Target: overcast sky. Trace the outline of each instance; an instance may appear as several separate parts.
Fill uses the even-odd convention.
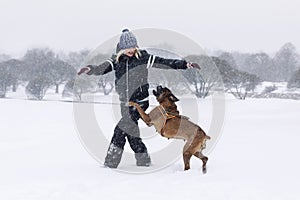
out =
[[[75,51],[86,48],[93,49],[106,40],[120,33],[123,28],[135,29],[146,28],[161,28],[175,31],[187,36],[206,49],[220,49],[228,51],[256,52],[263,51],[274,54],[285,42],[292,42],[300,52],[300,0],[250,0],[246,1],[238,0],[197,0],[193,1],[159,0],[144,1],[140,0],[127,1],[75,0],[0,0],[0,53],[6,53],[16,56],[21,56],[28,48],[39,47],[49,47],[57,51]]]

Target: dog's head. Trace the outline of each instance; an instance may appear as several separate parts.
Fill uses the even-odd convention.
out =
[[[153,93],[159,103],[163,102],[166,98],[170,101],[172,102],[176,102],[180,100],[166,87],[163,88],[163,87],[159,85],[156,90],[153,90]]]

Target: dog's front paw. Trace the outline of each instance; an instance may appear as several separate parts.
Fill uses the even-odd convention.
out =
[[[129,103],[128,101],[128,105],[131,106],[135,106],[135,103],[130,101]]]

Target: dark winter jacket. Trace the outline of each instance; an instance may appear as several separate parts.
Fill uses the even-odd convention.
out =
[[[121,56],[118,61],[113,57],[105,62],[97,66],[93,65],[88,65],[92,69],[86,74],[91,75],[102,75],[112,71],[113,69],[115,72],[115,83],[116,91],[118,92],[120,101],[123,102],[133,101],[136,102],[142,101],[149,96],[148,89],[149,89],[148,78],[148,68],[152,67],[164,69],[186,69],[187,62],[184,60],[169,59],[165,59],[160,57],[148,54],[144,49],[140,51],[141,54],[139,58],[135,57],[136,56],[129,57],[125,55]]]

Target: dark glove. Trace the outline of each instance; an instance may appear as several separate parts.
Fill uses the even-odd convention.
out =
[[[187,63],[187,68],[194,68],[201,69],[199,65],[196,63]]]
[[[92,69],[89,67],[84,67],[80,69],[77,73],[79,75],[83,74],[81,73],[86,73],[90,71]]]

